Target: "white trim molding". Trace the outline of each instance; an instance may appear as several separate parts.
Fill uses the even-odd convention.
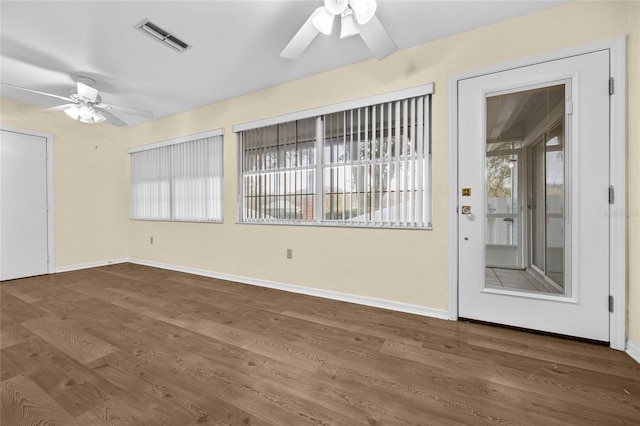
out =
[[[633,358],[636,362],[640,363],[640,343],[632,341],[633,340],[627,340],[626,351],[627,354]]]
[[[367,306],[412,314],[440,319],[448,319],[448,315],[447,311],[410,304],[344,293],[270,281],[247,277],[215,272],[211,271],[137,259],[129,259],[129,263],[187,273],[212,278],[235,282],[311,296],[357,304]]]
[[[458,215],[457,210],[458,188],[458,84],[461,80],[584,54],[605,50],[610,51],[610,75],[614,81],[615,91],[610,97],[610,184],[615,188],[615,198],[610,210],[611,214],[610,227],[610,294],[614,300],[614,309],[610,316],[610,348],[625,351],[626,321],[625,309],[626,303],[626,264],[627,260],[626,239],[626,128],[627,119],[626,104],[627,93],[626,70],[626,35],[556,51],[450,75],[448,80],[449,90],[449,236],[449,300],[448,319],[458,320]],[[630,342],[629,346],[634,354],[638,350],[637,343]]]
[[[626,41],[626,37],[620,37],[609,41],[610,57],[610,75],[614,80],[614,92],[610,97],[610,184],[614,189],[614,199],[610,209],[610,293],[614,301],[614,312],[610,314],[610,344],[613,349],[625,350],[626,326],[626,283],[627,251],[626,245],[627,235],[626,167],[626,128],[627,120]]]
[[[446,310],[437,309],[416,305],[381,299],[313,288],[235,275],[200,269],[139,259],[120,258],[118,259],[105,260],[56,268],[56,273],[61,273],[124,263],[129,263],[185,273],[228,281],[268,288],[327,299],[335,300],[383,309],[446,320],[449,316]]]
[[[59,273],[74,271],[99,267],[116,264],[120,264],[129,262],[129,258],[121,258],[119,259],[115,259],[98,261],[80,264],[72,265],[65,266],[56,268],[54,272]]]

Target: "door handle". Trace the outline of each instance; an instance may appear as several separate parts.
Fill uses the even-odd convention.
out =
[[[461,209],[461,214],[464,215],[470,216],[472,214],[471,210],[471,206],[462,206]]]

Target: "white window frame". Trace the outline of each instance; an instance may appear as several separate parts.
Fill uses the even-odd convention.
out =
[[[213,218],[199,217],[196,215],[188,215],[177,213],[178,208],[174,204],[179,203],[174,186],[179,183],[173,174],[179,172],[172,165],[168,176],[169,194],[166,201],[169,205],[169,211],[167,215],[161,216],[157,215],[139,216],[134,215],[134,205],[133,194],[134,175],[133,164],[131,165],[130,194],[130,219],[135,220],[167,221],[180,222],[188,222],[223,223],[223,186],[224,142],[223,138],[224,134],[224,129],[216,129],[209,131],[190,135],[131,148],[127,151],[130,155],[179,145],[206,139],[220,137],[219,155],[215,159],[217,163],[215,168],[218,174],[216,187],[213,191],[214,195],[214,209],[216,213]],[[171,154],[163,151],[158,152],[164,152],[168,162],[171,162]],[[179,170],[184,173],[183,169]]]
[[[333,226],[376,228],[411,229],[433,229],[432,218],[431,125],[430,97],[434,92],[434,83],[424,85],[335,104],[239,124],[233,126],[233,131],[238,134],[238,223],[259,224]],[[424,153],[425,157],[425,173],[424,200],[421,204],[420,209],[424,208],[426,219],[422,224],[412,223],[403,219],[383,220],[362,222],[347,220],[323,220],[324,209],[323,205],[325,196],[324,192],[323,173],[328,166],[324,159],[324,130],[323,117],[333,113],[346,112],[352,110],[411,99],[421,96],[427,97],[423,113],[425,118],[423,122],[424,128],[424,145],[428,151]],[[315,220],[311,221],[278,219],[250,221],[243,220],[244,191],[243,148],[242,135],[244,131],[261,128],[315,117],[317,121],[316,153],[317,163],[315,205],[316,211]]]

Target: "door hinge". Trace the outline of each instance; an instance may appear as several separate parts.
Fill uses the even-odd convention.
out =
[[[609,308],[609,312],[612,313],[614,312],[614,299],[612,295],[609,295],[608,300]]]
[[[615,78],[611,77],[609,79],[609,95],[613,95],[614,93],[614,79]]]
[[[615,193],[614,188],[613,186],[609,186],[608,196],[609,202],[609,204],[614,204],[615,198]]]

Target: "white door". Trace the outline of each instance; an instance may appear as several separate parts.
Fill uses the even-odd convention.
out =
[[[47,201],[47,138],[5,130],[0,132],[0,280],[6,280],[48,273],[48,230]]]
[[[459,301],[459,317],[602,341],[609,341],[609,61],[609,50],[595,52],[461,80],[458,87],[458,109]]]

